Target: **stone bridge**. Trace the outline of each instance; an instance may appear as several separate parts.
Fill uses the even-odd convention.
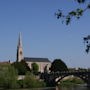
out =
[[[90,86],[90,71],[76,71],[72,72],[68,71],[67,72],[63,72],[51,73],[42,73],[41,75],[41,79],[42,79],[47,83],[50,85],[57,85],[59,81],[63,79],[64,77],[68,76],[73,75],[80,78],[86,83],[87,83],[87,86]],[[58,77],[59,79],[56,81],[56,80]]]

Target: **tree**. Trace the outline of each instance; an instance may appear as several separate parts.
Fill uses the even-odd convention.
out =
[[[58,10],[55,14],[57,18],[57,19],[61,19],[63,24],[64,21],[66,24],[66,25],[70,24],[71,21],[73,17],[79,19],[80,19],[81,16],[88,10],[90,10],[90,2],[88,2],[88,3],[85,8],[81,8],[81,7],[74,10],[70,11],[65,15],[62,11],[63,10],[58,9]],[[83,38],[85,42],[86,46],[85,52],[86,50],[87,54],[90,50],[90,45],[89,41],[90,39],[90,35],[88,35],[88,36]],[[85,3],[85,2],[90,1],[90,0],[73,0],[75,1],[80,4],[80,5]]]
[[[88,36],[83,38],[86,45],[86,52],[88,53],[90,50],[90,44],[89,39],[90,41],[90,35],[88,35]]]
[[[39,68],[38,64],[34,63],[32,63],[31,66],[32,66],[32,70],[33,74],[37,74],[39,70]]]
[[[22,62],[15,62],[11,65],[14,66],[17,70],[19,75],[25,75],[27,73],[25,72],[31,71],[28,65],[25,61],[25,60],[20,61]]]
[[[60,59],[56,59],[52,62],[50,70],[52,72],[58,72],[67,71],[68,69],[65,63]]]
[[[67,26],[71,21],[73,17],[74,17],[78,19],[83,15],[86,10],[90,9],[90,2],[89,2],[86,7],[87,8],[82,9],[84,8],[78,8],[69,12],[65,15],[62,11],[63,10],[58,9],[58,10],[55,14],[57,18],[57,19],[61,19],[63,24],[63,22],[65,22]],[[90,1],[88,0],[75,0],[77,3],[82,4],[83,4],[87,1]]]
[[[17,86],[17,70],[15,68],[8,64],[0,64],[0,87],[5,88],[16,88]]]

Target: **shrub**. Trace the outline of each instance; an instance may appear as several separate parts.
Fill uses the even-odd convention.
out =
[[[0,64],[0,87],[9,88],[16,88],[17,86],[17,72],[14,67],[13,67],[10,65],[5,64],[4,66],[4,64]]]
[[[38,64],[34,63],[32,63],[31,66],[32,66],[32,70],[33,74],[37,74],[39,72],[39,68]]]
[[[31,73],[27,73],[26,76],[23,81],[23,87],[26,88],[31,88],[44,87],[45,85],[45,83],[44,82],[39,80],[40,79],[35,78],[37,77]]]

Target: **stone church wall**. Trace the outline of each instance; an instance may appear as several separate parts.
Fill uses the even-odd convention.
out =
[[[39,68],[39,72],[44,72],[45,67],[47,66],[47,68],[48,72],[51,65],[51,63],[49,62],[27,62],[28,66],[31,68],[32,68],[31,65],[33,63],[34,63],[38,64]]]

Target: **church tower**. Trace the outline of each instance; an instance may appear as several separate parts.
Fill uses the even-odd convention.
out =
[[[19,36],[17,48],[17,62],[19,62],[24,59],[23,52],[22,41],[21,37],[21,33],[19,33]]]

